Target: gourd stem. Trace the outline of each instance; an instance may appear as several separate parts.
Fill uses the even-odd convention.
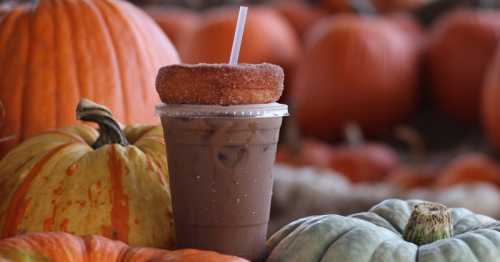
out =
[[[453,228],[450,211],[446,206],[436,203],[426,202],[415,205],[407,225],[406,225],[403,236],[405,240],[413,243],[419,246],[434,242],[435,241],[452,237],[453,233]]]
[[[111,111],[106,107],[93,102],[93,101],[83,98],[82,98],[79,103],[76,110],[76,116],[78,120],[93,122],[99,124],[99,136],[95,143],[91,146],[95,149],[108,144],[119,144],[125,146],[130,144],[126,138],[125,135],[117,121],[113,117]]]

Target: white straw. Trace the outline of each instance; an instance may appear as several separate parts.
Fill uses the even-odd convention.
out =
[[[239,55],[242,41],[242,39],[245,27],[246,19],[247,15],[248,7],[242,6],[240,6],[238,18],[235,32],[233,42],[230,59],[229,63],[235,66],[238,62]]]

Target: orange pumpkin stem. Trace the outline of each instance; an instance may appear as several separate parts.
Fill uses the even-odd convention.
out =
[[[127,139],[118,122],[114,119],[110,110],[106,107],[84,98],[82,98],[79,103],[76,110],[76,116],[78,120],[93,122],[99,124],[99,132],[100,134],[96,142],[91,146],[95,149],[108,144],[119,144],[123,146],[131,145],[130,144]]]

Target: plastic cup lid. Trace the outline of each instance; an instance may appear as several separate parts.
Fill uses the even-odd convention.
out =
[[[288,110],[288,105],[276,103],[243,105],[225,106],[215,105],[201,105],[179,104],[163,104],[163,103],[156,106],[156,114],[161,117],[164,116],[178,118],[188,117],[195,118],[207,117],[218,118],[262,118],[283,117],[289,115]]]

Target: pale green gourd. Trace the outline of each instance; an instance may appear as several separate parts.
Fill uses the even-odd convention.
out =
[[[348,217],[333,215],[326,215],[309,217],[298,220],[289,224],[273,235],[268,242],[269,253],[268,262],[388,262],[500,262],[500,223],[492,218],[474,213],[466,209],[460,208],[447,208],[439,204],[415,200],[406,201],[391,199],[376,205],[367,212],[355,214]]]

